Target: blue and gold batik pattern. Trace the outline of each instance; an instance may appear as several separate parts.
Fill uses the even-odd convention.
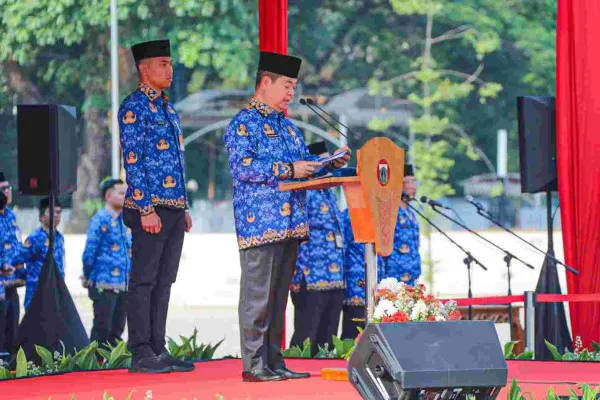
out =
[[[125,207],[138,210],[143,216],[154,212],[154,207],[159,206],[178,209],[185,209],[189,207],[186,189],[186,183],[183,136],[178,115],[164,94],[160,96],[152,89],[141,83],[137,90],[128,96],[121,105],[118,115],[120,130],[120,138],[126,175],[127,190],[125,200]]]
[[[394,251],[389,257],[378,257],[378,279],[392,277],[408,285],[414,285],[416,280],[421,275],[421,259],[419,251],[419,225],[415,213],[409,209],[404,209],[401,207],[398,214],[394,237]]]
[[[233,196],[234,214],[239,248],[244,249],[282,241],[289,239],[306,239],[309,231],[305,201],[305,192],[301,191],[280,192],[277,186],[280,182],[291,179],[291,163],[301,160],[318,161],[318,156],[310,155],[301,134],[291,121],[260,101],[254,99],[232,119],[227,128],[224,139],[229,156],[229,167],[233,182]]]
[[[3,268],[11,263],[13,257],[18,252],[21,241],[21,234],[18,228],[15,213],[8,207],[1,211],[0,212],[0,267]],[[25,281],[17,277],[17,274],[14,273],[9,276],[5,274],[1,277],[5,288],[19,287],[24,285]]]
[[[128,285],[131,263],[131,235],[128,229],[124,224],[122,214],[115,215],[104,207],[96,213],[90,221],[84,252],[82,256],[84,284],[88,287],[118,291],[125,291]]]
[[[27,237],[23,244],[19,246],[19,250],[12,259],[11,265],[14,266],[25,264],[25,268],[21,268],[17,270],[17,277],[26,280],[26,294],[24,304],[25,308],[27,308],[34,294],[47,254],[49,246],[49,235],[46,230],[40,227]],[[65,256],[64,237],[60,232],[56,231],[54,245],[54,259],[60,275],[64,278]]]
[[[298,259],[295,273],[293,277],[290,289],[297,293],[300,289],[303,278],[306,282],[306,286],[308,291],[339,289],[345,288],[344,271],[343,225],[342,216],[338,209],[336,196],[330,188],[321,190],[308,190],[306,196],[309,230],[309,240],[302,243],[299,247]],[[336,235],[342,238],[341,247],[336,246]]]
[[[346,287],[346,292],[344,302],[345,305],[354,306],[365,306],[365,287],[360,285],[359,282],[365,282],[364,244],[354,242],[354,238],[348,208],[343,213],[343,221],[345,244],[345,254],[344,263]]]

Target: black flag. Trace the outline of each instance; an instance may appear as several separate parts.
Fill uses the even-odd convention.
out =
[[[562,354],[566,348],[572,351],[572,340],[567,324],[564,306],[563,302],[555,302],[551,303],[537,303],[535,306],[535,360],[552,360],[553,358],[545,343],[546,340],[555,345]],[[536,293],[544,293],[561,294],[561,289],[557,273],[556,262],[547,256],[544,261],[536,288]],[[547,253],[554,258],[554,252],[551,250]]]
[[[42,269],[36,289],[20,325],[15,352],[22,347],[28,359],[39,365],[40,359],[35,349],[35,344],[44,347],[53,353],[57,351],[62,354],[64,344],[67,354],[72,354],[90,344],[88,337],[74,303],[63,278],[59,274],[53,255],[53,234],[51,233],[48,255]]]

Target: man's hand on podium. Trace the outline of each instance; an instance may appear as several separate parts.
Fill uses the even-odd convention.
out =
[[[307,178],[311,176],[316,168],[322,164],[318,162],[308,161],[297,161],[293,163],[293,178]]]
[[[347,154],[343,156],[344,157],[332,161],[332,164],[335,169],[340,168],[347,164],[351,157],[351,153],[352,153],[349,147],[345,146],[344,146],[334,151],[334,155],[343,151],[347,151]]]

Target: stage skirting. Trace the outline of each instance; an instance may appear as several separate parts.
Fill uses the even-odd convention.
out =
[[[322,368],[345,368],[346,363],[342,360],[310,360],[296,359],[288,360],[288,365],[291,369],[311,372],[314,376],[307,380],[286,381],[267,383],[243,383],[240,376],[241,362],[238,358],[205,362],[196,364],[196,370],[190,373],[148,374],[131,374],[124,370],[81,372],[0,382],[0,399],[41,400],[71,400],[72,396],[78,400],[101,400],[105,391],[117,400],[123,400],[133,390],[132,400],[194,400],[214,400],[222,398],[226,400],[305,399],[350,400],[361,399],[348,382],[328,381],[321,378],[320,373]],[[511,361],[507,362],[509,367],[509,382],[515,377],[524,391],[532,393],[534,399],[545,399],[549,387],[553,386],[559,395],[568,395],[568,388],[580,383],[587,383],[596,386],[600,384],[600,363],[586,363],[531,361]],[[507,386],[498,398],[507,399]]]

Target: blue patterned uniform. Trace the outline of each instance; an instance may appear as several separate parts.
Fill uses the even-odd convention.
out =
[[[401,207],[398,214],[394,237],[394,251],[389,257],[379,257],[378,262],[378,279],[392,277],[409,285],[414,285],[415,281],[421,274],[421,260],[419,250],[419,225],[415,213],[409,209],[404,209]]]
[[[103,208],[92,217],[87,233],[86,246],[82,257],[83,265],[83,278],[88,287],[120,291],[125,291],[127,287],[131,265],[131,235],[123,222],[122,213],[115,217],[108,209]]]
[[[237,114],[229,124],[225,134],[225,142],[229,156],[230,173],[233,179],[233,198],[235,222],[239,248],[244,249],[283,241],[289,239],[306,239],[309,231],[305,206],[305,191],[293,191],[279,192],[278,185],[281,181],[290,179],[292,162],[301,160],[318,161],[318,156],[310,155],[300,132],[284,115],[253,98],[246,108]]]
[[[186,184],[183,136],[178,115],[164,94],[160,96],[152,89],[140,83],[139,88],[125,99],[120,107],[118,116],[119,120],[121,144],[128,187],[125,199],[125,207],[138,210],[143,216],[152,213],[155,206],[184,209],[189,207],[186,191]]]
[[[15,213],[8,207],[0,212],[0,266],[2,269],[6,266],[11,265],[12,259],[17,252],[21,243],[21,235],[17,225]],[[1,280],[2,284],[0,290],[0,298],[4,298],[4,289],[7,288],[23,286],[25,284],[24,280],[18,278],[17,274],[15,273],[10,276],[4,275]],[[23,266],[17,266],[20,268]]]
[[[38,283],[39,277],[47,255],[49,244],[49,235],[44,229],[40,227],[31,234],[20,247],[18,251],[13,258],[11,265],[26,264],[26,268],[17,270],[17,277],[26,280],[26,295],[24,305],[27,308],[32,298]],[[54,258],[60,274],[64,278],[65,257],[64,238],[60,232],[56,231],[54,247]]]
[[[322,290],[341,289],[345,288],[344,275],[344,249],[336,247],[336,234],[343,237],[342,217],[337,207],[337,200],[334,192],[330,189],[322,190],[309,190],[306,197],[308,218],[310,231],[309,240],[300,244],[296,270],[289,289],[299,293],[303,277],[305,279],[307,290]]]
[[[365,287],[359,286],[358,281],[365,281],[364,244],[354,242],[354,238],[348,208],[343,213],[343,220],[345,243],[345,262],[344,262],[346,286],[346,294],[344,304],[351,306],[365,306]]]

